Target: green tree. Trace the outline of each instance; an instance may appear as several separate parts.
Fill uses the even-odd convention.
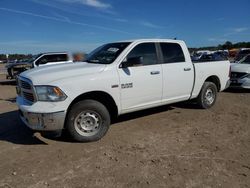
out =
[[[233,48],[233,43],[229,41],[226,41],[225,44],[222,45],[222,47],[224,50],[227,49],[228,49],[228,50]]]

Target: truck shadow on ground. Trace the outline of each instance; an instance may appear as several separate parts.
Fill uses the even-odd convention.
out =
[[[14,80],[0,80],[0,85],[13,85],[11,86],[16,85],[16,80],[12,79]]]
[[[15,98],[1,99],[0,97],[0,101],[4,101],[12,103],[16,103],[16,98]]]
[[[13,111],[9,112],[0,114],[0,141],[4,141],[16,144],[23,145],[30,145],[47,144],[36,137],[35,137],[33,132],[22,123],[18,116],[18,111]]]
[[[158,107],[148,109],[139,111],[126,114],[119,116],[112,124],[120,123],[121,122],[128,121],[134,119],[141,118],[145,116],[152,115],[159,113],[170,111],[178,108],[189,109],[200,109],[200,107],[193,101],[188,101],[184,102],[176,103],[170,105],[166,105]]]
[[[112,125],[126,121],[130,121],[129,120],[141,118],[145,116],[157,114],[163,112],[169,111],[175,109],[171,106],[167,105],[163,106],[162,106],[149,109],[138,111],[122,115],[112,121]]]
[[[223,92],[234,93],[242,93],[242,94],[246,93],[250,93],[250,89],[236,88],[229,88],[227,89]]]
[[[198,110],[202,110],[200,106],[197,104],[195,100],[189,100],[191,101],[186,101],[172,104],[170,105],[174,108],[189,109]]]

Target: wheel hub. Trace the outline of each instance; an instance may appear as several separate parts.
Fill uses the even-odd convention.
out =
[[[101,118],[100,115],[94,112],[87,111],[79,114],[75,119],[75,123],[74,123],[76,131],[80,134],[86,136],[90,136],[96,133],[100,127],[101,122]]]
[[[210,105],[214,102],[215,96],[215,95],[212,89],[208,88],[210,89],[207,89],[205,95],[205,99],[206,103]]]

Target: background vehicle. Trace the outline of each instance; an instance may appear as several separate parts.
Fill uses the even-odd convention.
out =
[[[214,53],[207,54],[203,54],[199,56],[193,56],[191,57],[192,61],[196,62],[200,62],[215,61],[221,61],[229,59],[227,57],[227,56],[222,53],[218,52],[214,52]]]
[[[250,53],[250,49],[248,48],[244,48],[240,50],[239,51],[236,56],[234,60],[236,63],[246,56],[247,55],[249,55]]]
[[[196,63],[192,62],[187,48],[184,41],[156,39],[148,39],[144,40],[139,40],[111,43],[98,48],[88,55],[86,62],[56,66],[41,67],[22,73],[18,79],[18,94],[17,101],[20,111],[20,117],[25,124],[32,129],[40,131],[62,130],[66,130],[72,138],[78,141],[94,141],[100,139],[105,135],[109,127],[111,120],[119,115],[131,112],[167,104],[193,99],[197,99],[197,102],[200,107],[206,109],[213,106],[217,98],[217,92],[224,90],[228,86],[229,80],[229,73],[230,65],[229,61],[224,61],[209,63],[200,62]]]
[[[48,65],[66,63],[73,62],[71,55],[67,53],[63,52],[59,52],[57,53],[46,53],[35,55],[30,59],[25,59],[14,62],[8,63],[6,66],[6,67],[8,74],[6,77],[8,79],[12,79],[14,78],[22,72],[23,72],[26,70],[40,66],[46,66]]]
[[[232,70],[231,77],[231,83],[230,87],[237,87],[250,89],[250,55],[249,55],[245,57],[238,63],[231,64],[231,72]]]

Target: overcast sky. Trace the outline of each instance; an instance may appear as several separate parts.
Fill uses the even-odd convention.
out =
[[[140,0],[0,0],[0,53],[35,53],[51,51],[83,51],[87,52],[104,43],[122,40],[142,38],[177,38],[186,41],[189,47],[195,47],[215,45],[222,43],[228,40],[233,42],[246,41],[250,41],[250,0],[205,0]]]

